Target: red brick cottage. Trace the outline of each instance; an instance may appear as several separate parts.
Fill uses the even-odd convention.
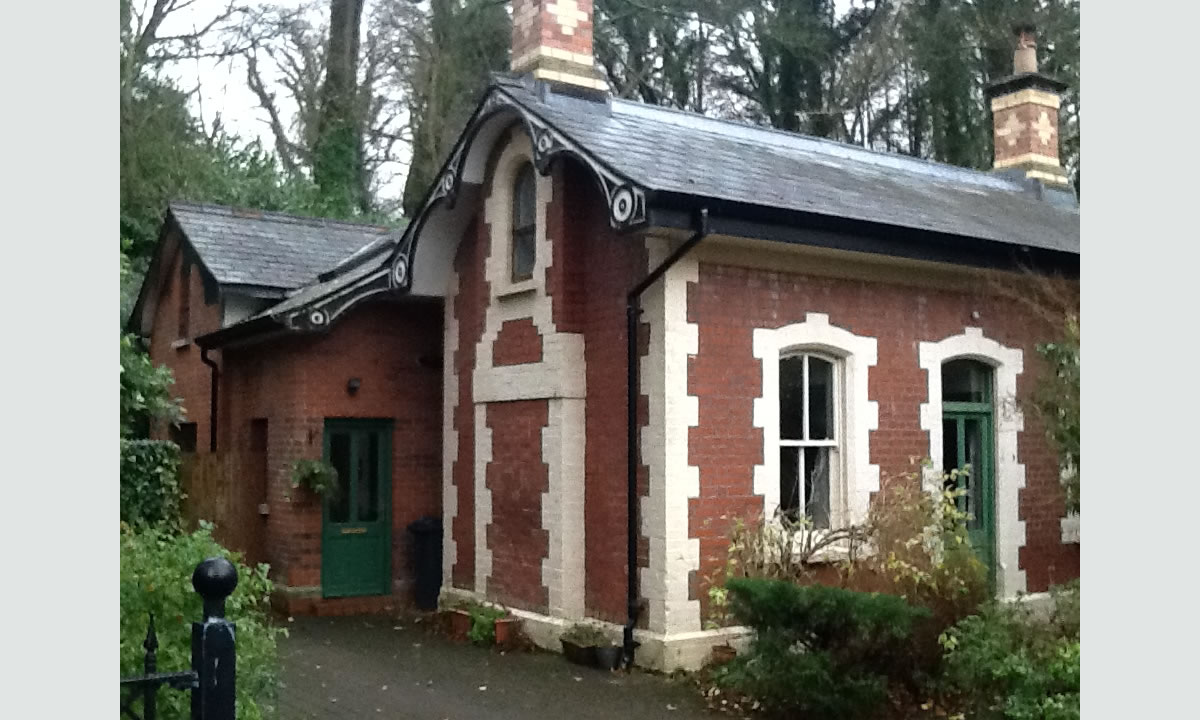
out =
[[[1058,83],[1037,73],[1030,31],[1022,31],[1015,75],[992,87],[997,173],[978,172],[611,98],[592,72],[590,3],[514,2],[513,76],[496,76],[408,227],[396,237],[363,232],[361,250],[256,306],[249,317],[213,316],[197,343],[222,354],[220,420],[232,441],[257,417],[269,417],[271,559],[285,585],[315,594],[333,544],[328,508],[276,507],[286,486],[286,462],[319,454],[334,417],[392,418],[392,542],[415,506],[440,511],[445,525],[443,593],[495,600],[518,610],[534,640],[550,648],[569,623],[587,617],[636,628],[638,663],[658,668],[695,667],[723,634],[702,629],[703,579],[717,568],[728,517],[796,509],[826,528],[863,519],[882,475],[909,472],[911,458],[930,457],[937,469],[971,462],[976,539],[1002,596],[1039,591],[1079,575],[1078,519],[1065,516],[1057,462],[1035,420],[1018,409],[1036,381],[1035,345],[1052,333],[1019,304],[994,292],[986,277],[1001,274],[1020,284],[1024,268],[1079,277],[1079,208],[1057,159]],[[188,276],[166,252],[152,281],[164,300],[139,305],[157,359],[175,367],[185,391],[203,396],[209,385],[198,359],[158,336],[176,334],[170,287]],[[215,272],[212,307],[229,307],[240,286]],[[440,393],[419,358],[441,343],[444,355]],[[316,245],[332,246],[332,226],[303,235]],[[298,241],[276,261],[282,266],[307,253]],[[363,381],[356,396],[345,387],[351,373]],[[265,214],[254,222],[307,223]],[[205,402],[187,395],[193,418]],[[441,448],[441,473],[427,460]],[[259,247],[248,231],[240,247]]]

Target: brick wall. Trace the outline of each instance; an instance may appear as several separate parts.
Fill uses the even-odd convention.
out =
[[[487,580],[487,596],[503,603],[537,611],[545,611],[549,599],[541,578],[541,565],[548,552],[548,532],[542,528],[542,494],[548,491],[548,467],[542,458],[542,431],[548,423],[548,400],[529,400],[486,404],[486,422],[492,433],[492,458],[486,468],[486,486],[492,493],[492,521],[487,528],[487,545],[492,553],[492,571]]]
[[[912,471],[911,459],[929,455],[928,434],[920,429],[919,407],[928,394],[926,372],[918,367],[918,343],[962,333],[965,326],[980,326],[987,337],[1024,351],[1024,373],[1018,376],[1018,397],[1027,397],[1038,375],[1035,344],[1047,337],[1045,328],[1015,303],[974,291],[919,286],[881,279],[855,280],[701,262],[698,284],[689,289],[689,321],[699,323],[699,353],[691,362],[688,393],[699,396],[700,426],[692,430],[690,462],[700,468],[701,496],[689,504],[690,533],[701,540],[701,578],[718,571],[723,558],[727,514],[761,511],[761,500],[752,493],[753,467],[762,462],[762,437],[752,425],[753,400],[761,394],[761,363],[751,354],[754,328],[773,328],[804,321],[807,312],[828,313],[830,324],[878,339],[878,363],[869,371],[869,399],[879,402],[879,426],[870,437],[870,458],[886,477]],[[1078,577],[1078,547],[1060,544],[1059,522],[1064,510],[1056,463],[1033,413],[1027,411],[1018,442],[1018,462],[1025,464],[1026,488],[1020,492],[1020,518],[1026,522],[1026,546],[1020,550],[1020,565],[1026,571],[1028,591],[1044,590],[1051,583]],[[706,604],[705,582],[696,589]]]
[[[451,580],[455,587],[474,590],[474,469],[475,463],[474,402],[472,388],[476,346],[484,333],[484,312],[490,291],[484,272],[485,263],[489,253],[488,226],[478,214],[469,226],[458,248],[454,262],[459,284],[453,302],[453,312],[458,324],[458,337],[449,340],[456,343],[453,364],[459,388],[457,405],[453,410],[452,426],[457,434],[458,457],[452,463],[451,478],[457,495],[457,511],[452,523],[445,531],[452,532],[457,548]]]
[[[291,488],[291,466],[298,458],[321,458],[325,418],[392,418],[392,569],[394,586],[405,587],[412,576],[408,570],[407,525],[423,515],[440,515],[441,389],[437,364],[421,360],[440,358],[441,310],[434,304],[396,304],[377,302],[354,308],[324,335],[288,338],[224,352],[222,378],[221,444],[245,442],[253,418],[268,419],[267,467],[268,539],[270,561],[280,581],[295,588],[320,585],[321,509],[319,501]],[[361,379],[360,389],[352,397],[345,388],[349,377]]]
[[[541,362],[543,355],[542,339],[531,317],[517,320],[509,320],[504,322],[493,346],[493,362],[495,366],[515,365]]]
[[[155,364],[168,366],[172,371],[176,380],[171,392],[181,399],[186,413],[186,421],[197,424],[197,448],[206,451],[210,444],[209,433],[210,393],[211,371],[200,359],[201,349],[191,343],[172,349],[171,344],[181,339],[178,332],[180,304],[185,290],[182,274],[182,254],[177,251],[167,264],[160,298],[155,311],[149,345],[149,356]],[[202,269],[193,260],[187,283],[186,291],[189,296],[189,339],[220,328],[220,304],[214,300],[210,305],[205,303]],[[166,432],[163,426],[154,429],[154,437],[166,438]]]

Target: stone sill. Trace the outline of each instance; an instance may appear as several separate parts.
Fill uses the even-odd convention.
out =
[[[520,281],[515,283],[506,282],[496,290],[495,297],[498,299],[503,300],[525,295],[536,291],[537,285],[532,277],[529,279]]]

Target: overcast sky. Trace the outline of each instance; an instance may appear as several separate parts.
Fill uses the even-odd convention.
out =
[[[274,138],[256,98],[246,85],[246,66],[240,58],[233,59],[184,61],[167,68],[167,73],[177,81],[181,88],[190,90],[199,84],[200,93],[193,101],[193,110],[210,129],[218,114],[226,130],[245,139],[260,138],[266,148],[273,149]],[[229,0],[195,0],[192,4],[172,15],[159,31],[160,36],[189,32],[194,27],[202,27],[226,7]],[[266,2],[250,0],[251,4],[293,8],[316,5],[311,22],[317,25],[327,22],[329,7],[328,0],[273,0]],[[397,162],[394,167],[383,168],[382,173],[393,177],[382,189],[382,196],[396,199],[402,194],[405,166]],[[285,92],[278,92],[275,99],[286,124],[294,113]],[[852,0],[834,0],[837,11],[840,15],[851,5]],[[272,81],[269,65],[260,61],[260,68],[267,83]],[[375,0],[367,0],[363,17],[368,15]],[[136,7],[153,0],[132,0]],[[406,154],[408,148],[398,148],[398,152]]]

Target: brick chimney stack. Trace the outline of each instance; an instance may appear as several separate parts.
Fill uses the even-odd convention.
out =
[[[513,0],[512,72],[517,73],[529,73],[535,78],[558,84],[603,91],[607,91],[607,83],[595,73],[593,50],[593,0]]]
[[[1026,177],[1039,180],[1050,186],[1065,187],[1070,183],[1059,159],[1059,113],[1061,93],[1067,88],[1066,84],[1041,74],[1038,70],[1035,27],[1031,24],[1022,24],[1013,29],[1017,39],[1014,54],[1014,71],[1012,75],[993,84],[987,90],[994,122],[994,169],[1022,169]]]

